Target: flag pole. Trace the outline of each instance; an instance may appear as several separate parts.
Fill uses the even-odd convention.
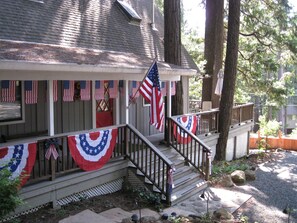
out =
[[[157,58],[154,58],[154,59],[151,65],[147,71],[137,90],[134,94],[129,101],[128,108],[131,104],[131,101],[134,99],[140,88],[140,87],[147,76],[151,70],[154,64],[157,60]]]

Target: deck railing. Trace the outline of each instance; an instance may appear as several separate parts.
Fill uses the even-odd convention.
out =
[[[169,131],[168,143],[171,146],[184,157],[186,163],[188,163],[195,167],[204,177],[208,181],[211,169],[211,151],[209,147],[204,143],[196,136],[190,132],[172,117],[166,119],[166,123],[168,127]]]
[[[172,162],[165,156],[135,128],[130,125],[117,125],[118,132],[115,147],[110,160],[111,161],[118,159],[129,159],[142,174],[159,190],[159,192],[165,196],[168,203],[170,202],[170,191],[166,189],[167,175],[172,167]],[[105,130],[102,128],[100,129],[93,129],[89,131],[72,132],[60,134],[50,137],[50,136],[34,138],[32,141],[37,141],[37,150],[36,159],[30,177],[27,182],[26,186],[34,184],[42,181],[53,180],[58,177],[75,172],[82,171],[75,163],[70,153],[68,145],[67,137],[71,135],[83,134],[89,132],[99,130]],[[47,150],[46,145],[46,140],[55,140],[59,147],[57,151],[59,155],[56,160],[52,157],[48,160],[45,156]],[[108,128],[115,128],[114,126]]]
[[[196,115],[198,119],[198,123],[196,135],[208,134],[209,133],[218,132],[219,114],[219,110],[217,109],[212,109],[208,111],[203,111],[191,114],[185,115],[186,116],[192,115]],[[254,104],[252,103],[243,104],[241,103],[235,103],[235,104],[232,111],[232,117],[230,125],[231,129],[232,128],[237,125],[241,125],[242,124],[253,120],[253,110]]]

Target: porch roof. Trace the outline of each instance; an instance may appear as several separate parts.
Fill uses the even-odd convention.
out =
[[[49,44],[31,43],[18,41],[0,40],[0,73],[1,79],[12,80],[107,80],[142,80],[145,74],[152,63],[153,59],[126,52],[110,51],[73,47],[68,47]],[[158,66],[161,80],[179,80],[181,76],[192,76],[197,74],[197,70],[182,67],[160,61],[158,61]]]

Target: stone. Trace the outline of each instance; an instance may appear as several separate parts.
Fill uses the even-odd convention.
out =
[[[238,170],[234,171],[232,174],[231,172],[231,177],[233,182],[238,185],[242,185],[245,184],[246,180],[245,174],[244,171],[241,170]]]
[[[219,209],[215,211],[214,210],[213,216],[214,220],[233,220],[234,218],[232,214],[225,209],[221,208]]]
[[[223,187],[233,187],[234,185],[233,181],[232,180],[230,175],[227,175],[223,176],[223,177],[220,182],[220,185]]]
[[[245,170],[245,174],[246,180],[254,181],[256,178],[256,176],[255,171],[251,170]]]

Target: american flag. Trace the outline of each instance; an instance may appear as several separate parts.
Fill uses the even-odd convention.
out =
[[[38,87],[38,81],[25,81],[25,103],[28,104],[35,104],[37,103]]]
[[[166,96],[167,94],[166,90],[167,92],[166,88],[166,84],[167,85],[165,82],[161,82],[161,92],[163,96]]]
[[[139,91],[138,91],[140,83],[139,81],[130,81],[131,91],[130,98],[133,99],[139,97]]]
[[[96,100],[99,100],[104,99],[104,81],[95,81],[95,94],[94,96]]]
[[[110,98],[116,98],[118,94],[118,81],[108,81],[108,85],[109,93]]]
[[[164,108],[163,99],[161,91],[158,70],[156,61],[154,61],[141,85],[139,89],[140,93],[151,106],[150,105],[151,110],[150,123],[155,126],[159,131],[163,130],[164,112]]]
[[[16,81],[2,80],[1,83],[1,101],[4,102],[15,102],[15,97],[16,85]]]
[[[90,100],[90,81],[80,81],[80,92],[81,100]]]
[[[63,101],[73,101],[74,99],[73,100],[74,94],[74,81],[72,80],[70,81],[63,81]]]
[[[171,83],[171,95],[175,95],[176,93],[176,82],[174,81],[172,82]]]

